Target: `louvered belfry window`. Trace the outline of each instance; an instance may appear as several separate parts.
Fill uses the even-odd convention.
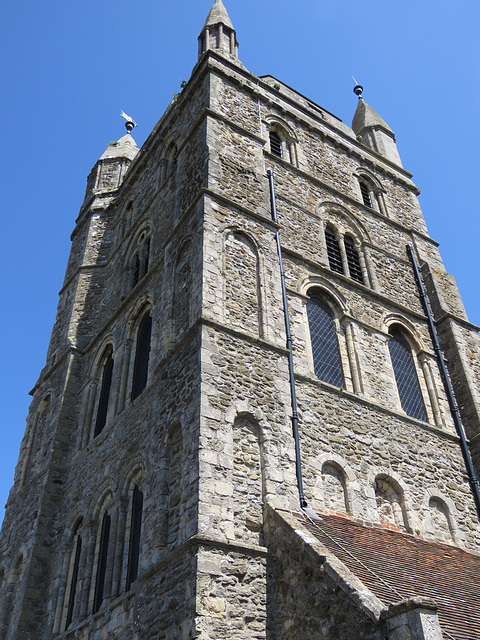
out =
[[[332,311],[328,305],[317,296],[313,295],[307,303],[307,313],[310,331],[314,368],[315,373],[318,379],[342,388],[344,381],[337,335]]]
[[[388,345],[400,400],[401,405],[406,414],[412,417],[420,420],[427,421],[427,415],[419,382],[410,346],[407,340],[401,332],[395,328],[390,331],[390,339]]]
[[[93,613],[98,612],[103,600],[107,562],[111,519],[109,514],[105,512],[102,522],[97,569],[93,608]]]
[[[362,197],[364,205],[369,207],[372,208],[372,203],[369,186],[366,182],[362,181],[359,182]]]
[[[345,250],[349,272],[350,277],[354,280],[358,282],[363,284],[364,282],[358,253],[355,247],[353,239],[349,236],[344,236],[344,242]]]
[[[137,341],[134,366],[131,397],[132,401],[141,394],[147,383],[151,335],[152,323],[152,319],[149,313],[146,313],[140,322],[137,334]]]
[[[94,436],[95,437],[101,433],[106,422],[112,378],[114,361],[112,355],[111,347],[106,356],[103,368],[100,394],[95,425]]]
[[[138,576],[138,572],[140,553],[140,544],[143,504],[143,493],[137,485],[134,488],[132,499],[131,521],[127,571],[126,586],[127,592]]]
[[[330,268],[334,271],[343,274],[344,272],[339,244],[337,240],[333,231],[327,228],[325,231],[325,238],[326,242],[328,259]]]
[[[282,158],[282,142],[280,137],[276,131],[271,131],[269,135],[270,141],[270,149],[272,154]]]

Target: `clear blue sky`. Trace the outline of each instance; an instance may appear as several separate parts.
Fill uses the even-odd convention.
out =
[[[197,38],[213,0],[162,1],[86,0],[79,2],[4,0],[0,28],[3,97],[1,112],[2,136],[0,208],[2,213],[1,290],[1,388],[0,506],[5,503],[11,483],[30,398],[27,393],[34,385],[43,366],[69,250],[69,238],[84,195],[87,174],[110,141],[125,134],[119,110],[123,109],[140,124],[134,135],[140,147],[197,60]],[[480,48],[479,44],[480,4],[478,0],[405,0],[396,3],[383,0],[305,0],[296,3],[284,0],[224,0],[240,43],[239,57],[247,68],[258,75],[272,74],[350,123],[356,106],[352,75],[365,87],[364,98],[394,129],[403,163],[422,190],[420,201],[431,236],[440,242],[446,269],[456,277],[471,321],[480,324],[478,277],[480,226],[478,198],[480,134]]]

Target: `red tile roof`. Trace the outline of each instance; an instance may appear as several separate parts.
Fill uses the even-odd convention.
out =
[[[443,634],[446,639],[463,640],[480,640],[480,556],[449,545],[424,540],[402,532],[361,524],[340,516],[320,514],[323,521],[313,524],[302,515],[297,514],[303,525],[326,547],[336,556],[386,605],[414,596],[423,596],[433,598],[439,606],[438,613]]]

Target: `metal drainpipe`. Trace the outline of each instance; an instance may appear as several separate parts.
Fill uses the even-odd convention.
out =
[[[281,282],[285,324],[286,334],[286,345],[288,352],[290,386],[292,410],[292,424],[296,458],[296,473],[300,504],[301,508],[307,508],[307,503],[304,496],[301,463],[300,448],[298,426],[298,418],[295,385],[295,380],[292,350],[292,343],[285,278],[281,248],[279,231],[277,226],[276,235],[276,241],[281,277]],[[268,170],[267,173],[269,181],[271,204],[271,212],[274,223],[278,225],[275,194],[274,179],[274,175],[272,170]]]
[[[459,434],[461,448],[467,470],[469,480],[474,496],[478,515],[480,520],[480,497],[479,482],[472,461],[466,440],[465,434],[460,415],[448,374],[442,352],[440,348],[435,327],[428,300],[415,256],[411,245],[407,245],[406,248],[412,263],[420,294],[427,317],[435,352],[440,365],[442,377],[450,408],[455,425],[458,436]]]

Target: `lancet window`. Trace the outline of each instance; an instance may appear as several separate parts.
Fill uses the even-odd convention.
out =
[[[307,303],[307,313],[309,325],[314,369],[316,375],[318,379],[339,387],[345,386],[338,340],[334,316],[332,309],[320,295],[314,292]]]
[[[140,558],[140,550],[143,504],[143,493],[139,486],[135,485],[132,493],[131,508],[130,533],[128,551],[126,583],[126,590],[128,591],[138,575],[139,562]]]
[[[106,423],[108,411],[111,387],[114,362],[112,354],[113,350],[110,344],[105,351],[101,368],[101,383],[96,416],[94,433],[94,437],[98,436],[103,429]]]
[[[132,384],[131,399],[132,401],[139,396],[147,384],[149,363],[152,322],[152,318],[149,310],[143,316],[138,326],[136,341],[136,345]]]
[[[420,420],[427,421],[427,414],[421,389],[410,344],[402,331],[395,327],[389,330],[390,338],[388,345],[393,369],[401,406],[407,415]]]

